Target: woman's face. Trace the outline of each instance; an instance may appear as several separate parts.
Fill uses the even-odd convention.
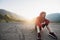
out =
[[[44,12],[41,16],[44,18],[45,18],[46,14]]]

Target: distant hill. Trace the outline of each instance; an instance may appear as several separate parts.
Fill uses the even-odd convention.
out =
[[[3,9],[0,9],[0,21],[1,19],[1,18],[5,20],[6,19],[8,19],[8,21],[11,20],[20,21],[24,21],[24,18],[21,16],[16,15],[16,14]]]
[[[49,14],[45,17],[48,19],[52,22],[60,22],[60,13],[51,13],[53,14]]]

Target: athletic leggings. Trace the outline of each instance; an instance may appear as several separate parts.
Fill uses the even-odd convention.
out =
[[[42,29],[43,28],[49,24],[42,24],[42,28],[38,26],[37,27],[37,32],[39,33]]]
[[[38,26],[37,27],[37,31],[38,35],[37,33],[38,38],[41,38],[41,33],[40,32],[42,29],[43,28],[46,26],[47,26],[47,24],[43,24],[42,27],[42,28]]]

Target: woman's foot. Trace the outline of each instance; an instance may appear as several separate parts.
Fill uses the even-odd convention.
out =
[[[55,32],[50,32],[49,35],[56,39],[57,39],[57,36],[53,33]]]
[[[37,40],[41,40],[41,35],[42,34],[38,33],[37,38]]]

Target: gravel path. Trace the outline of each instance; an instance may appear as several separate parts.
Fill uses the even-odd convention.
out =
[[[36,38],[36,33],[34,27],[34,25],[32,24],[20,23],[0,23],[0,40],[36,40],[37,36]],[[53,23],[48,26],[52,29],[50,30],[53,30],[55,32],[58,38],[58,40],[60,40],[60,24]],[[42,40],[56,40],[49,37],[48,36],[48,32],[46,28],[44,28],[44,30],[41,35],[42,35]]]

